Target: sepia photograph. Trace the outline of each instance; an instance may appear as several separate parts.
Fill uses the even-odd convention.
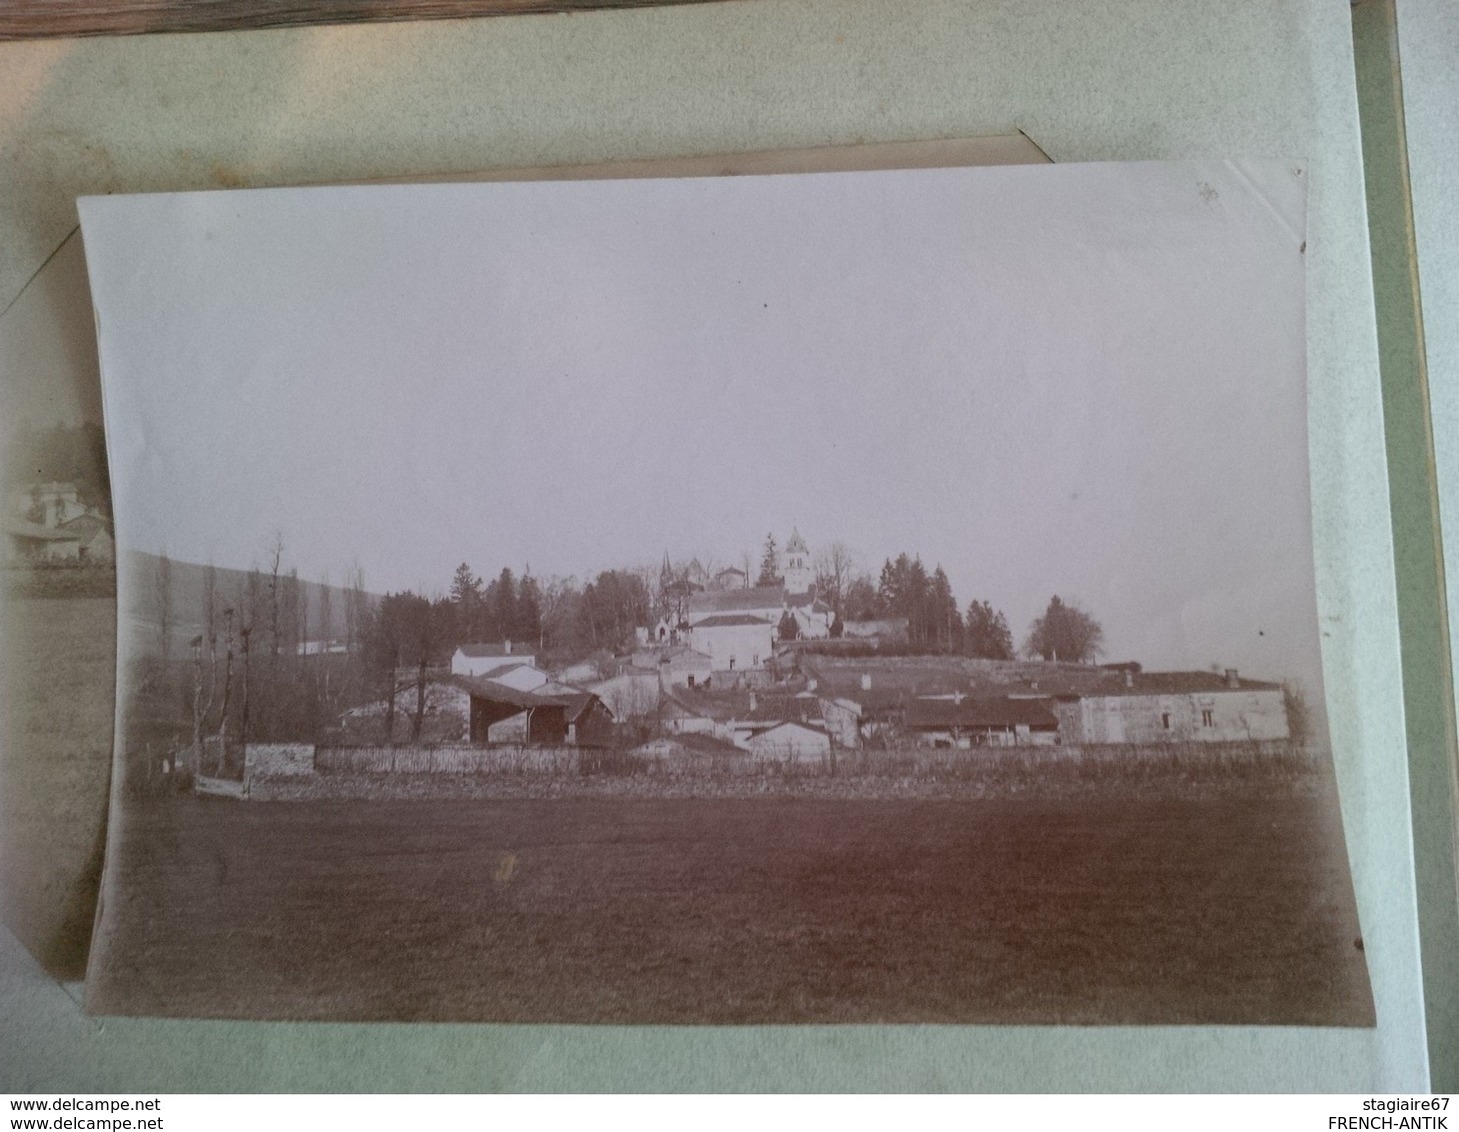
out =
[[[110,820],[85,996],[93,1014],[304,1020],[679,1024],[1375,1025],[1328,736],[1313,556],[1306,399],[1306,170],[1300,161],[1254,160],[266,190],[83,198],[79,207],[97,325],[105,429],[74,427],[72,471],[16,486],[7,518],[11,567],[44,589],[116,578],[117,700]]]

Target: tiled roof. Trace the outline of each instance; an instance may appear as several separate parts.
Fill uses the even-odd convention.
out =
[[[1060,672],[1010,684],[1001,689],[1011,693],[1044,694],[1067,698],[1118,697],[1165,695],[1209,694],[1221,692],[1279,690],[1281,684],[1238,677],[1233,688],[1223,673],[1199,671],[1129,673],[1128,682],[1124,671],[1091,668],[1084,672]]]
[[[515,657],[530,662],[535,657],[535,651],[531,646],[513,642],[509,648],[506,642],[493,642],[489,643],[473,643],[460,645],[459,650],[463,655],[473,658]]]
[[[571,723],[575,723],[581,716],[587,712],[594,702],[602,702],[596,694],[588,692],[578,692],[572,694],[550,697],[564,703],[566,719]]]
[[[781,607],[785,604],[786,592],[783,586],[766,586],[742,589],[710,590],[694,593],[689,600],[690,615],[724,613],[751,610],[761,610]]]
[[[793,727],[811,731],[823,735],[830,734],[821,724],[798,720],[783,720],[773,724],[757,734],[754,738],[759,739],[784,727]]]
[[[761,625],[767,626],[771,624],[767,619],[749,614],[728,614],[712,616],[693,624],[692,629]]]
[[[906,727],[918,728],[967,727],[1005,727],[1017,725],[1044,728],[1057,728],[1057,718],[1044,701],[1001,697],[969,697],[960,701],[941,699],[915,699],[907,702],[904,720]]]
[[[524,660],[501,665],[479,675],[481,679],[495,680],[517,669],[535,667]]]

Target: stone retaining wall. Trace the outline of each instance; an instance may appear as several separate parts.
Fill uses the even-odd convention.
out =
[[[319,773],[484,774],[502,773],[563,774],[580,770],[582,750],[575,747],[473,746],[409,747],[321,747],[314,752],[313,767]]]

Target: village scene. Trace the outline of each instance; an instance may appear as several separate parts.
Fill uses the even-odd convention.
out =
[[[1020,642],[993,604],[978,599],[961,608],[944,571],[905,553],[885,560],[876,576],[862,569],[844,543],[832,541],[818,552],[794,529],[730,566],[664,558],[658,566],[602,571],[587,586],[505,569],[486,582],[462,562],[445,592],[370,594],[358,572],[350,586],[305,585],[289,567],[281,535],[266,567],[238,573],[171,561],[140,556],[142,614],[133,621],[144,652],[138,709],[128,727],[127,761],[136,781],[242,798],[357,791],[364,775],[750,776],[781,783],[885,769],[889,753],[910,756],[901,771],[923,776],[1010,751],[1073,759],[1196,751],[1217,767],[1233,760],[1311,758],[1312,714],[1300,687],[1224,669],[1147,672],[1137,659],[1104,660],[1103,630],[1093,614],[1055,594]],[[158,715],[166,702],[182,709],[170,721]]]
[[[1156,671],[1103,657],[1104,632],[1094,612],[1054,595],[1020,641],[990,601],[958,602],[941,567],[901,553],[871,573],[834,538],[819,549],[795,527],[732,564],[663,556],[656,567],[601,571],[586,584],[503,568],[486,582],[463,562],[442,593],[370,592],[358,567],[336,585],[299,580],[278,537],[263,565],[242,572],[135,554],[121,606],[132,689],[121,714],[121,816],[108,862],[119,887],[93,953],[87,996],[94,1011],[278,1018],[626,1022],[885,1021],[1077,1022],[1270,1021],[1363,1025],[1371,1005],[1324,737],[1301,688],[1227,668]]]
[[[104,379],[116,541],[117,711],[103,894],[86,978],[94,1013],[305,1020],[655,1024],[1371,1024],[1372,1003],[1330,752],[1306,462],[1302,256],[1261,195],[1223,172],[1058,167],[1046,187],[977,170],[407,188],[95,204],[86,233],[89,257],[115,236],[126,270],[96,271],[94,298],[112,337]],[[44,495],[73,476],[50,468],[18,483],[17,535],[45,528]],[[1295,217],[1303,186],[1284,164],[1267,177]],[[67,556],[70,542],[32,537],[15,554]],[[165,250],[140,291],[116,283]],[[1146,199],[1176,218],[1152,227]]]

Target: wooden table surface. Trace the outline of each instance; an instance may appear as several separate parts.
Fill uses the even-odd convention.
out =
[[[0,0],[0,40],[171,32],[196,32],[345,23],[455,18],[532,13],[553,13],[708,2],[704,0]]]

